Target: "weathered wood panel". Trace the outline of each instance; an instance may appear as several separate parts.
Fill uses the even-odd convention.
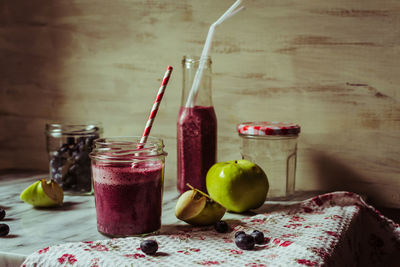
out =
[[[289,0],[271,1],[246,1],[246,10],[217,28],[212,48],[214,101],[219,125],[219,160],[226,160],[240,157],[235,125],[239,122],[253,120],[281,120],[298,122],[302,127],[299,149],[297,189],[351,190],[369,195],[376,203],[400,207],[400,108],[399,100],[400,68],[400,2],[396,0],[310,1]],[[80,119],[103,121],[106,135],[141,134],[165,68],[170,63],[175,69],[155,123],[152,134],[164,137],[169,154],[167,162],[167,179],[176,179],[176,134],[175,123],[180,103],[181,83],[181,57],[186,54],[200,55],[209,26],[233,1],[197,1],[146,1],[142,0],[92,1],[0,1],[0,168],[46,168],[44,125],[47,121]]]

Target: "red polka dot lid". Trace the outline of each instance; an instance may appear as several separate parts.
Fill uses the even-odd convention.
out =
[[[298,135],[300,132],[300,126],[294,123],[280,122],[270,122],[246,122],[238,124],[237,127],[239,134],[244,135],[256,135],[254,136],[261,135]]]

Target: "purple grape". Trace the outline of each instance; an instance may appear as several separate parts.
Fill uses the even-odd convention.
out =
[[[235,243],[237,246],[238,247],[243,250],[251,250],[254,248],[255,242],[254,238],[250,235],[244,234],[239,234],[235,239]]]
[[[68,145],[74,145],[75,143],[75,138],[73,137],[67,137],[66,141]]]
[[[148,255],[153,255],[157,252],[158,248],[158,243],[154,240],[145,240],[140,243],[140,247],[143,252]]]
[[[64,188],[66,189],[72,187],[73,187],[74,184],[76,184],[76,176],[68,174],[67,174],[63,177],[62,182],[62,186],[63,190]]]
[[[90,160],[89,155],[89,153],[85,151],[78,153],[74,158],[75,162],[88,162],[86,161]]]
[[[69,167],[68,172],[70,175],[76,175],[78,171],[78,167],[79,168],[77,164],[75,163],[73,164]]]
[[[68,144],[63,144],[58,150],[59,153],[62,154],[68,151],[69,149],[69,148]]]
[[[85,141],[86,139],[82,137],[78,138],[78,141],[74,147],[75,149],[75,151],[80,152],[85,151],[86,149]]]
[[[3,220],[5,218],[6,214],[5,210],[1,208],[0,209],[0,220]]]
[[[0,237],[3,236],[9,235],[8,234],[10,229],[8,225],[6,224],[0,224]]]
[[[225,233],[227,232],[229,227],[228,228],[228,224],[224,221],[219,221],[214,224],[214,229],[219,233]]]
[[[94,140],[100,137],[97,135],[93,135],[95,136],[88,137],[86,140],[86,146],[87,144],[90,149],[91,150],[93,143]]]
[[[235,238],[239,236],[240,235],[245,234],[245,232],[243,231],[239,231],[235,233]]]
[[[61,173],[56,173],[53,177],[53,178],[58,184],[62,184],[62,178],[63,178]]]
[[[51,167],[51,177],[54,177],[56,173],[57,175],[58,171],[56,168]]]
[[[54,155],[50,161],[50,166],[57,169],[58,167],[59,169],[59,167],[64,165],[66,161],[66,158],[62,157],[54,157]]]
[[[79,143],[77,146],[77,151],[78,151],[82,152],[86,150],[86,147],[84,143]]]
[[[256,244],[263,244],[264,242],[264,234],[261,232],[257,230],[255,230],[249,235],[253,236],[254,239]]]

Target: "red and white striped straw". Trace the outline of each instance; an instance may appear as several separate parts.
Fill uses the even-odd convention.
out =
[[[159,106],[163,96],[173,69],[173,67],[172,66],[168,66],[157,95],[147,122],[143,133],[141,138],[140,143],[137,147],[139,148],[143,148],[143,144],[146,143],[148,137],[153,124],[155,118],[159,108]]]

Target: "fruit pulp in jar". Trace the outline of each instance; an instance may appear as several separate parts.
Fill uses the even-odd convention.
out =
[[[160,229],[161,225],[162,196],[163,188],[163,171],[164,163],[161,161],[149,161],[138,163],[134,165],[130,164],[126,164],[95,162],[92,163],[92,168],[94,184],[96,213],[97,215],[97,226],[99,232],[109,236],[129,236],[155,232]]]
[[[195,188],[207,193],[206,184],[206,175],[209,169],[216,161],[217,135],[217,122],[215,112],[213,106],[196,106],[194,107],[181,107],[178,115],[177,130],[177,140],[178,168],[177,187],[179,192],[182,193],[189,189],[186,184],[188,183]]]

